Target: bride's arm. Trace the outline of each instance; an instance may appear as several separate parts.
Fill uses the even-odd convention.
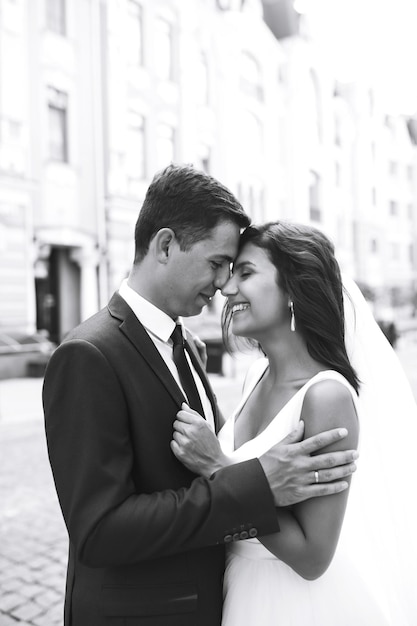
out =
[[[298,574],[307,579],[314,579],[322,575],[329,565],[334,555],[343,521],[349,489],[334,495],[310,499],[286,509],[278,509],[280,532],[275,534],[258,538],[273,554],[293,568]],[[359,429],[356,411],[351,393],[345,386],[336,381],[326,380],[312,385],[305,395],[301,418],[305,423],[305,434],[306,438],[330,428],[343,427],[348,429],[348,437],[326,449],[332,451],[357,447]],[[323,473],[327,470],[320,470],[319,477],[324,478]]]

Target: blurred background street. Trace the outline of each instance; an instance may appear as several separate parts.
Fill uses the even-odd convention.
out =
[[[0,626],[61,626],[63,622],[63,604],[67,549],[67,535],[58,504],[48,462],[43,426],[41,399],[42,378],[23,378],[0,381],[0,622]],[[240,357],[233,364],[229,363],[226,376],[211,374],[211,380],[221,407],[225,415],[230,413],[239,399],[243,378],[251,357]],[[398,341],[397,353],[407,374],[417,400],[417,334],[409,333]]]

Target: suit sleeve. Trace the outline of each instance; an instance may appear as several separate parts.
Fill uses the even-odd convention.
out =
[[[189,487],[150,493],[138,493],[133,480],[132,469],[135,462],[129,431],[128,413],[122,387],[116,373],[101,351],[87,341],[73,340],[61,345],[52,356],[45,376],[43,396],[48,452],[60,503],[71,541],[81,561],[91,567],[124,565],[198,548],[224,543],[232,538],[268,534],[279,530],[272,494],[260,463],[256,459],[225,468],[208,479],[196,478]]]

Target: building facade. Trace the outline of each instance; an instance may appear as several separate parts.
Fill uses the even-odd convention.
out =
[[[304,32],[290,2],[189,0],[0,0],[0,333],[43,331],[57,343],[71,328],[103,306],[129,270],[134,252],[133,229],[146,190],[154,173],[172,161],[192,163],[223,181],[239,198],[255,222],[282,218],[308,222],[324,230],[334,240],[341,266],[388,304],[402,304],[417,291],[416,276],[417,151],[407,119],[386,117],[373,93],[364,85],[337,85],[313,41]],[[217,328],[219,302],[206,315],[207,324]]]

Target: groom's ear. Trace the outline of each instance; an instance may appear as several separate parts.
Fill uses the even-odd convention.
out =
[[[159,263],[165,264],[167,263],[172,252],[173,247],[178,244],[173,230],[169,228],[163,228],[158,231],[154,237],[151,243],[151,247],[156,258]]]

